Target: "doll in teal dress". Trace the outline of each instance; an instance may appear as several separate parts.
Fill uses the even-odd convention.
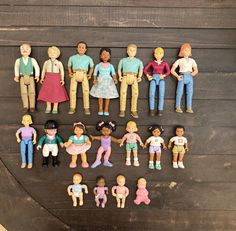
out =
[[[118,82],[117,79],[114,67],[111,63],[110,65],[111,50],[108,48],[101,48],[100,53],[100,58],[103,61],[96,65],[94,72],[94,79],[93,84],[94,84],[90,91],[90,95],[94,97],[98,98],[98,104],[99,108],[98,115],[102,115],[109,116],[109,107],[110,99],[118,98],[119,96],[117,89],[115,85]],[[105,99],[105,106],[103,110],[103,107],[103,99]]]

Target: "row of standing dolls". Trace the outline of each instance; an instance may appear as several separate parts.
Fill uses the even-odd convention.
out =
[[[149,90],[149,107],[151,116],[157,115],[161,116],[164,109],[165,85],[165,78],[172,74],[178,81],[176,95],[175,111],[178,113],[184,113],[180,106],[185,84],[186,86],[186,94],[187,98],[186,113],[193,113],[192,107],[193,87],[193,77],[197,75],[198,71],[197,65],[194,59],[190,58],[192,55],[190,44],[186,43],[182,45],[179,54],[179,59],[175,61],[171,69],[167,61],[163,60],[164,54],[164,49],[159,47],[154,50],[154,55],[155,59],[151,61],[144,67],[142,61],[135,57],[137,53],[137,46],[133,44],[128,45],[127,50],[128,57],[120,59],[118,67],[118,79],[114,67],[110,62],[111,56],[111,50],[108,48],[101,48],[100,53],[101,62],[94,67],[94,63],[91,57],[86,54],[88,48],[85,42],[81,41],[76,45],[77,54],[70,57],[68,63],[68,70],[70,81],[70,90],[69,97],[65,88],[64,70],[63,63],[56,59],[60,56],[60,50],[54,46],[48,49],[49,60],[45,61],[40,78],[40,70],[36,60],[30,57],[31,49],[30,45],[26,44],[21,45],[20,49],[22,57],[16,60],[15,65],[15,81],[20,83],[21,94],[24,112],[35,110],[35,80],[43,85],[36,100],[46,102],[46,108],[45,113],[49,113],[58,114],[58,104],[65,101],[70,100],[70,105],[69,114],[74,114],[76,110],[77,87],[80,82],[82,85],[84,114],[91,115],[90,109],[89,94],[98,99],[98,115],[102,115],[109,116],[109,109],[110,99],[119,98],[119,94],[116,87],[118,80],[121,82],[120,93],[120,108],[119,117],[125,117],[126,113],[127,88],[130,86],[132,91],[131,108],[131,116],[138,119],[138,112],[137,108],[139,91],[139,83],[142,79],[143,71],[150,83]],[[157,109],[155,105],[155,98],[158,89],[159,89]],[[89,80],[93,75],[93,86],[89,90]],[[176,68],[179,68],[179,72],[177,72]]]
[[[58,145],[66,148],[67,153],[71,155],[70,168],[76,168],[78,156],[81,155],[82,168],[88,168],[89,166],[86,153],[91,147],[91,140],[98,140],[101,144],[97,152],[96,159],[90,168],[95,168],[102,164],[102,156],[104,152],[103,165],[107,167],[113,167],[113,164],[109,160],[111,153],[111,146],[112,142],[119,143],[121,148],[125,143],[126,155],[126,165],[131,167],[131,156],[133,153],[133,164],[136,168],[140,165],[138,157],[138,143],[143,148],[147,148],[149,145],[149,168],[154,169],[161,170],[161,157],[162,149],[167,150],[164,139],[161,136],[164,130],[161,126],[156,124],[147,128],[152,135],[143,143],[141,138],[137,132],[138,130],[136,122],[130,120],[126,125],[126,129],[127,133],[120,139],[111,135],[116,129],[116,123],[113,121],[101,121],[97,123],[96,128],[101,134],[98,136],[88,135],[85,125],[80,122],[74,123],[73,128],[74,134],[70,136],[67,142],[63,142],[62,138],[57,133],[57,123],[53,120],[47,120],[44,126],[45,133],[39,140],[37,146],[37,150],[42,149],[43,161],[42,166],[48,166],[50,153],[52,157],[52,164],[55,168],[59,165],[58,154]],[[36,130],[30,126],[33,123],[30,115],[24,115],[22,119],[22,123],[24,126],[18,129],[16,133],[17,142],[20,143],[21,155],[22,165],[21,163],[21,168],[32,168],[33,164],[33,144],[37,143],[37,137]],[[184,169],[183,159],[185,154],[188,149],[188,142],[184,136],[185,128],[180,125],[175,127],[175,135],[168,141],[168,148],[172,149],[173,161],[173,168],[179,168]]]
[[[75,208],[78,204],[79,199],[79,206],[82,206],[84,203],[84,193],[88,194],[88,189],[87,185],[81,183],[83,179],[82,175],[79,173],[73,174],[73,184],[67,187],[67,194],[72,197],[73,205]],[[117,185],[113,186],[111,190],[112,194],[116,199],[117,204],[117,208],[125,208],[126,197],[127,198],[129,194],[129,188],[125,185],[126,179],[124,175],[118,175],[116,179]],[[107,204],[108,187],[106,187],[105,177],[99,175],[96,179],[96,185],[93,190],[95,198],[95,202],[97,207],[102,206],[100,207],[105,208],[106,202]],[[137,205],[144,203],[147,205],[152,201],[149,198],[149,193],[146,188],[147,182],[145,178],[139,178],[137,181],[137,186],[136,197],[134,203]]]

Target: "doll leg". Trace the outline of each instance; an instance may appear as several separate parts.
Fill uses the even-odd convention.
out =
[[[53,108],[52,114],[53,112],[53,114],[57,114],[58,112],[58,103],[54,103]]]
[[[131,106],[131,110],[132,114],[131,114],[134,118],[138,118],[137,109],[137,103],[139,92],[138,84],[137,79],[135,79],[133,84],[132,85],[132,93]]]
[[[120,200],[121,200],[118,195],[119,194],[116,194],[117,208],[120,208],[121,207]]]
[[[185,152],[184,147],[182,147],[179,153],[179,157],[178,164],[179,168],[184,169],[185,167],[183,164],[183,160]]]
[[[129,166],[131,165],[131,159],[130,158],[131,154],[131,150],[127,150],[126,153],[126,165]]]
[[[124,195],[121,200],[122,200],[121,207],[122,208],[126,207],[125,206],[126,198]]]
[[[76,207],[77,205],[77,196],[76,198],[73,194],[72,196],[73,206]]]
[[[126,77],[123,77],[123,79],[121,83],[120,94],[120,110],[121,112],[125,112],[126,108],[127,92],[128,85],[126,81]],[[123,115],[122,117],[124,117]]]
[[[28,168],[31,169],[33,165],[33,144],[31,139],[29,139],[27,143],[28,145]]]
[[[192,104],[193,88],[193,77],[191,75],[187,75],[188,81],[187,85],[186,86],[187,102],[187,112],[192,113],[193,113],[192,108]]]
[[[135,198],[134,202],[137,206],[138,205],[142,202],[142,197],[140,196],[136,196],[136,200]]]
[[[49,149],[48,144],[45,144],[43,147],[42,151],[43,157],[43,161],[42,166],[48,166],[48,161],[49,153]]]
[[[98,115],[103,115],[103,98],[99,98],[98,100],[98,104],[99,108],[98,111]]]
[[[158,111],[158,115],[160,116],[162,115],[161,111],[162,112],[164,107],[164,103],[165,87],[165,82],[164,80],[160,80],[159,83],[159,98]]]
[[[95,168],[101,164],[101,160],[102,154],[104,151],[103,147],[101,146],[100,146],[97,152],[97,156],[95,161],[92,165],[91,168]]]
[[[135,148],[133,151],[134,159],[134,166],[138,167],[139,165],[138,156],[138,152]]]
[[[52,163],[53,167],[58,167],[59,163],[58,158],[58,145],[56,144],[52,144],[50,145],[51,147],[52,159]]]
[[[21,144],[20,142],[21,157],[22,165],[21,163],[21,168],[25,168],[26,166],[26,144],[24,140],[22,138]]]
[[[155,106],[155,102],[156,88],[156,83],[155,79],[153,79],[150,81],[149,90],[149,106],[150,110],[154,110]]]
[[[30,108],[32,112],[34,111],[35,107],[35,82],[33,77],[30,77],[30,83],[28,87],[29,89],[29,98]]]
[[[106,152],[104,156],[104,161],[103,165],[108,167],[112,167],[113,165],[110,161],[109,163],[109,158],[111,154],[111,147],[108,147]]]
[[[161,160],[160,162],[161,158],[161,152],[157,152],[156,155],[157,156],[156,161],[156,168],[157,170],[161,170],[162,169],[161,166]]]
[[[51,111],[51,102],[46,102],[46,108],[45,113],[50,113]]]
[[[154,153],[150,153],[149,162],[149,169],[154,169]]]
[[[83,99],[84,107],[85,111],[89,112],[87,111],[89,111],[89,83],[87,77],[86,73],[85,75],[84,73],[84,78],[82,82]],[[88,113],[85,114],[90,114],[90,112]]]
[[[77,80],[76,82],[75,77],[72,77],[70,83],[70,107],[69,114],[73,114],[75,111],[76,106],[76,102],[77,86]]]
[[[75,155],[71,155],[71,159],[70,168],[75,168],[77,165],[77,156],[78,158],[77,154],[73,154]]]
[[[29,108],[28,97],[28,91],[27,87],[24,83],[24,78],[22,77],[21,76],[20,81],[21,97],[22,98],[23,106],[24,109],[28,109]]]
[[[104,111],[104,115],[108,116],[109,114],[109,109],[110,99],[105,99],[105,106]]]
[[[82,165],[83,168],[88,168],[89,166],[89,165],[87,161],[87,157],[86,153],[81,153],[81,157]]]
[[[179,80],[177,85],[176,98],[176,106],[175,104],[176,109],[180,109],[181,107],[181,101],[183,93],[184,86],[184,82],[183,80]]]
[[[83,204],[83,193],[81,191],[79,194],[79,198],[80,200],[79,205],[82,206]]]
[[[178,151],[176,146],[175,145],[172,151],[173,155],[173,168],[178,168],[178,163],[177,165],[178,157]]]
[[[99,195],[96,195],[95,198],[95,202],[97,207],[99,207],[100,204]]]
[[[103,200],[101,205],[102,207],[103,208],[104,208],[107,202],[107,197],[105,193],[103,196]]]

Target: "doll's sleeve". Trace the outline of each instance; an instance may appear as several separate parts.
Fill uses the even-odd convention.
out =
[[[73,144],[74,142],[74,136],[73,135],[69,137],[69,142],[70,140]]]
[[[15,76],[18,77],[19,77],[20,73],[19,73],[20,59],[17,59],[15,62],[14,70],[15,72]]]
[[[40,146],[42,146],[45,140],[46,136],[44,135],[39,139],[38,144]]]
[[[148,73],[148,71],[152,65],[152,61],[150,62],[145,66],[144,70],[144,74],[147,75]]]
[[[119,62],[118,66],[118,70],[122,71],[123,65],[123,60],[122,58]]]
[[[179,59],[175,61],[173,65],[174,67],[178,67],[179,65],[179,61],[180,63]]]
[[[172,137],[170,140],[171,143],[175,141],[175,137]]]
[[[143,67],[143,63],[140,59],[139,62],[140,62],[139,66],[139,70],[143,70],[144,66]]]
[[[170,75],[170,68],[168,63],[166,61],[165,63],[165,73],[164,73],[166,77]]]
[[[72,67],[73,66],[72,63],[72,56],[71,56],[68,61],[68,67]]]
[[[92,59],[93,58],[89,58],[89,62],[90,68],[93,67],[94,67],[94,63]]]
[[[57,142],[59,143],[63,143],[63,142],[62,138],[58,135],[56,135]]]
[[[99,67],[99,65],[98,63],[95,67],[94,74],[92,75],[97,76],[99,71],[99,69],[98,71]]]
[[[197,67],[197,64],[195,60],[193,58],[192,61],[192,66],[193,68]]]
[[[116,75],[116,73],[113,65],[111,64],[110,63],[110,68],[111,74],[112,76]]]

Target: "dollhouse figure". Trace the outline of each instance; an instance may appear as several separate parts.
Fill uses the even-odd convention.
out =
[[[86,151],[90,149],[91,147],[91,143],[89,139],[88,135],[85,134],[86,130],[86,128],[84,124],[80,122],[76,123],[74,123],[74,133],[75,135],[70,136],[68,141],[64,143],[64,147],[65,147],[67,152],[71,155],[71,162],[69,167],[72,168],[76,168],[77,166],[77,158],[79,154],[81,155],[82,167],[84,168],[88,168],[89,166],[87,159]]]
[[[68,67],[69,77],[71,78],[70,85],[70,108],[68,114],[73,114],[75,113],[76,103],[77,91],[77,87],[78,83],[82,83],[83,98],[84,110],[85,115],[90,115],[89,94],[89,82],[88,80],[90,79],[93,72],[94,66],[93,60],[88,56],[85,54],[87,50],[87,45],[85,42],[81,41],[77,43],[77,52],[79,53],[70,57],[68,63]]]
[[[43,66],[43,70],[42,70],[40,83],[42,84],[37,100],[46,102],[46,108],[45,113],[49,113],[56,114],[58,113],[58,104],[65,101],[69,100],[64,84],[65,84],[64,77],[64,68],[62,62],[58,61],[57,59],[60,55],[60,51],[57,47],[53,46],[48,48],[48,55],[50,59],[46,61],[45,62]],[[52,103],[53,105],[53,109],[51,109]]]
[[[143,76],[143,64],[141,60],[140,60],[135,57],[137,52],[137,46],[133,44],[129,44],[131,45],[128,45],[127,50],[128,57],[121,59],[119,63],[118,68],[119,81],[121,82],[120,95],[120,111],[119,116],[121,117],[125,117],[126,104],[127,96],[127,90],[129,85],[131,85],[132,90],[131,109],[131,116],[135,118],[138,118],[137,105],[138,96],[139,92],[138,84],[141,80],[142,74]]]
[[[58,129],[57,123],[53,120],[48,120],[44,125],[44,130],[46,134],[41,137],[38,142],[37,150],[41,149],[43,147],[42,151],[43,159],[42,166],[47,166],[48,168],[49,159],[49,155],[51,152],[52,158],[52,163],[53,167],[58,167],[59,163],[58,158],[58,143],[63,149],[63,143],[62,139],[57,133],[57,127]]]
[[[117,80],[115,71],[114,67],[111,63],[110,65],[111,50],[108,48],[101,48],[100,53],[101,62],[95,66],[94,75],[93,86],[90,91],[90,95],[94,96],[94,97],[98,98],[98,104],[99,108],[98,111],[98,115],[102,115],[109,116],[109,107],[110,99],[118,98],[119,96],[115,85],[118,81]],[[103,99],[105,99],[105,106],[103,110],[103,107]]]
[[[164,80],[170,73],[170,69],[169,65],[166,61],[162,59],[164,55],[164,49],[160,47],[156,48],[155,47],[154,54],[155,60],[151,61],[145,66],[144,71],[145,74],[150,82],[149,89],[149,101],[150,115],[153,116],[155,115],[155,101],[156,91],[158,87],[159,89],[159,96],[158,111],[157,115],[162,116],[162,114],[164,106],[165,84],[165,80]],[[152,71],[151,74],[149,73],[149,69],[153,70]]]
[[[32,117],[29,115],[24,115],[22,118],[22,125],[23,123],[24,127],[19,128],[16,133],[16,138],[18,143],[20,143],[21,159],[22,161],[21,168],[25,168],[27,166],[28,169],[31,169],[33,166],[33,144],[36,144],[36,140],[37,136],[36,132],[34,128],[29,126],[33,123],[32,121]],[[29,155],[26,155],[26,151],[27,149],[27,154]],[[27,159],[28,161],[28,166],[27,163]]]
[[[40,69],[37,62],[34,58],[29,57],[29,56],[31,52],[31,46],[28,44],[23,44],[20,46],[20,50],[22,57],[17,59],[15,62],[15,68],[14,66],[15,74],[14,81],[16,82],[20,82],[20,86],[21,96],[23,104],[23,111],[26,112],[30,109],[30,113],[35,111],[35,79],[37,83],[39,80]]]
[[[192,55],[191,51],[191,47],[189,43],[184,43],[181,47],[178,57],[182,57],[176,61],[173,65],[171,69],[171,74],[175,76],[176,77],[178,81],[176,95],[176,103],[175,107],[177,113],[183,113],[182,109],[181,108],[181,101],[183,93],[184,87],[186,84],[187,108],[186,112],[189,113],[193,113],[192,106],[193,86],[193,77],[197,75],[198,74],[198,70],[197,65],[194,59],[190,58]],[[175,68],[179,67],[179,73],[178,75]]]
[[[103,176],[99,176],[98,178],[97,176],[96,183],[98,185],[94,188],[93,193],[94,191],[96,206],[99,207],[101,203],[101,205],[102,209],[103,207],[104,209],[107,202],[107,195],[105,194],[108,194],[108,187],[105,187],[105,178]]]
[[[116,123],[113,121],[107,122],[101,121],[97,123],[96,128],[97,130],[101,132],[102,135],[100,136],[92,136],[90,137],[94,140],[99,140],[101,141],[101,145],[99,148],[97,152],[97,156],[95,161],[92,165],[91,168],[95,168],[101,164],[102,153],[105,152],[103,165],[107,167],[112,167],[113,165],[109,160],[111,153],[111,142],[121,143],[121,140],[117,139],[109,134],[116,130]]]
[[[126,131],[129,131],[123,137],[121,142],[120,145],[121,148],[126,140],[126,165],[129,166],[131,165],[131,151],[133,151],[134,159],[134,166],[139,166],[138,155],[138,148],[137,141],[139,142],[141,147],[144,147],[144,145],[140,137],[136,132],[138,131],[136,123],[133,121],[129,121],[126,126]]]
[[[172,150],[173,156],[173,168],[179,168],[184,169],[185,167],[183,164],[183,160],[185,152],[189,150],[188,147],[188,143],[186,138],[184,137],[183,137],[185,130],[186,129],[182,126],[176,126],[175,132],[176,134],[176,136],[172,137],[169,141],[168,148],[171,149],[172,145],[173,142],[174,144],[174,146]]]
[[[112,194],[115,198],[116,197],[117,204],[117,208],[123,208],[125,207],[125,203],[126,199],[129,194],[129,190],[125,185],[125,180],[126,180],[124,176],[122,175],[118,175],[117,178],[117,184],[118,184],[117,186],[113,186],[112,189]]]
[[[151,200],[149,199],[148,194],[149,194],[146,188],[146,183],[147,185],[146,179],[142,178],[139,178],[138,181],[138,185],[137,183],[138,188],[136,192],[136,199],[134,201],[135,204],[138,205],[143,202],[144,203],[147,205],[150,204]]]
[[[150,156],[149,163],[149,167],[150,169],[154,169],[154,157],[156,153],[156,164],[155,166],[157,170],[161,170],[161,144],[164,150],[168,149],[167,148],[164,142],[164,139],[160,136],[163,132],[164,130],[161,126],[157,125],[152,125],[154,126],[150,126],[148,129],[152,134],[146,141],[144,147],[145,149],[149,143],[150,145],[149,150]]]
[[[72,197],[73,205],[75,208],[77,205],[77,198],[79,198],[79,206],[82,206],[83,204],[83,188],[86,194],[88,194],[88,189],[87,185],[83,184],[79,184],[82,182],[82,175],[79,173],[75,173],[73,177],[73,185],[69,185],[67,189],[67,191],[68,195]]]

